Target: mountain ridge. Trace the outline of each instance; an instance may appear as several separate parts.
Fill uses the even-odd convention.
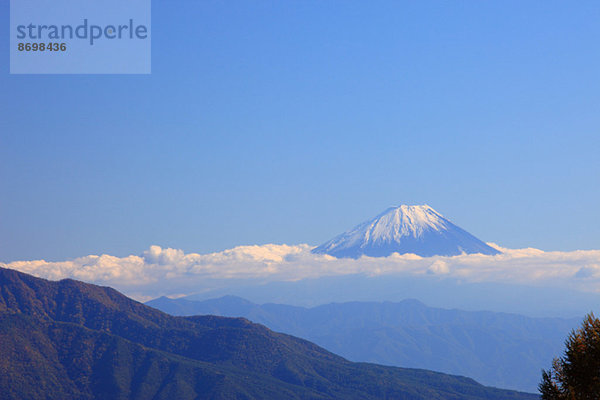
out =
[[[430,307],[416,299],[409,299],[398,302],[355,302],[331,303],[308,308],[274,303],[256,304],[235,296],[201,301],[161,298],[146,303],[174,315],[185,315],[207,313],[225,316],[244,317],[267,326],[274,330],[305,338],[333,352],[354,361],[373,362],[386,365],[407,366],[469,376],[488,385],[535,392],[540,379],[539,371],[551,364],[552,358],[562,350],[564,339],[580,321],[576,318],[533,318],[511,313],[480,311],[467,311]]]
[[[522,400],[537,399],[536,395],[485,387],[466,377],[453,376],[422,370],[388,367],[363,363],[353,363],[305,340],[274,332],[265,327],[242,318],[228,318],[212,316],[174,317],[130,299],[113,289],[70,280],[52,282],[12,270],[0,268],[0,371],[0,390],[4,399],[161,399],[191,399],[200,398],[223,399],[382,399],[403,398],[408,400],[443,399],[493,400],[508,399]]]

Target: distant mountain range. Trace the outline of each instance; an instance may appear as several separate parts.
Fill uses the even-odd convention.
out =
[[[437,256],[449,256],[476,253],[491,255],[499,254],[498,250],[488,245],[466,231],[455,225],[432,208],[426,205],[411,206],[404,205],[388,209],[371,220],[367,221],[315,248],[313,252],[319,254],[326,254],[340,258],[358,258],[363,255],[374,257],[385,257],[395,253],[403,254],[411,253],[424,257]]]
[[[125,297],[113,289],[70,280],[52,282],[0,267],[0,391],[2,400],[23,399],[204,399],[445,399],[520,399],[537,399],[536,395],[485,387],[468,378],[448,375],[422,370],[388,367],[348,361],[304,340],[275,332],[245,319],[208,316],[174,317]]]
[[[336,303],[310,308],[273,304],[258,305],[237,297],[228,296],[217,299],[204,301],[161,298],[146,303],[173,315],[210,314],[243,317],[265,325],[271,329],[307,339],[331,351],[354,361],[376,362],[381,364],[420,368],[473,377],[483,384],[533,392],[537,390],[541,369],[550,367],[553,357],[562,352],[564,341],[571,329],[580,323],[579,319],[543,318],[530,318],[513,314],[486,312],[469,312],[428,307],[416,300],[410,300],[394,303],[358,302]]]

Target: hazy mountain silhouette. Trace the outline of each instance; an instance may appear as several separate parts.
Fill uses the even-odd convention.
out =
[[[273,332],[263,326],[245,320],[210,316],[174,317],[132,300],[112,289],[70,280],[52,282],[0,267],[0,391],[4,399],[320,399],[536,399],[535,395],[484,387],[471,379],[421,370],[397,368],[350,362],[302,339]]]
[[[355,302],[330,304],[309,308],[272,304],[258,305],[238,297],[228,296],[217,299],[204,301],[161,298],[146,303],[174,315],[211,314],[244,317],[267,326],[274,330],[302,337],[354,361],[376,362],[382,364],[421,368],[469,376],[487,385],[536,392],[541,369],[549,366],[554,356],[562,351],[565,338],[573,327],[579,324],[579,319],[544,318],[530,318],[513,314],[486,312],[470,312],[427,307],[417,300],[407,300],[396,303]]]

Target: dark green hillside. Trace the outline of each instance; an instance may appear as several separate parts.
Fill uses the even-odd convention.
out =
[[[421,370],[384,367],[371,364],[351,363],[309,342],[272,331],[243,319],[208,316],[188,317],[173,317],[134,301],[109,288],[100,287],[70,280],[51,282],[6,269],[0,269],[0,391],[3,399],[299,399],[533,399],[538,396],[484,387],[470,379]]]

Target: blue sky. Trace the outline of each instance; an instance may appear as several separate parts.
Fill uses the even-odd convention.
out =
[[[199,252],[215,251],[243,244],[284,243],[320,243],[393,205],[426,203],[478,237],[508,247],[536,247],[546,250],[597,249],[600,237],[600,49],[600,4],[596,1],[488,1],[351,2],[347,1],[153,1],[152,75],[18,76],[8,74],[8,1],[0,2],[2,21],[0,48],[0,261],[41,258],[59,260],[90,254],[138,255],[152,244]]]

